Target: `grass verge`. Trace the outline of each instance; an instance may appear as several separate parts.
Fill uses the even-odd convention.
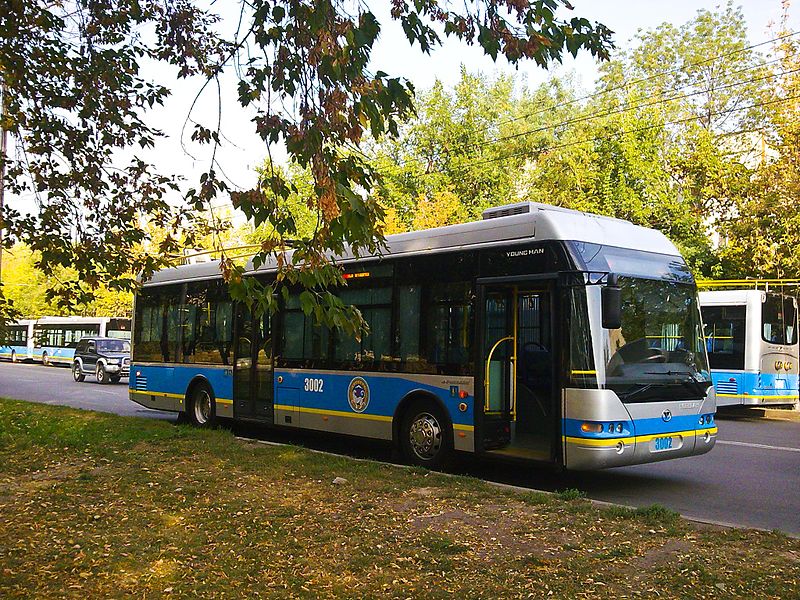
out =
[[[557,495],[514,493],[495,488],[480,481],[308,452],[300,448],[243,443],[224,431],[202,431],[166,423],[0,399],[0,597],[60,598],[197,596],[202,597],[460,597],[661,598],[741,597],[784,598],[800,596],[800,541],[773,533],[701,527],[687,523],[662,506],[635,510],[595,507],[573,490]],[[347,478],[346,484],[333,485],[334,477]]]

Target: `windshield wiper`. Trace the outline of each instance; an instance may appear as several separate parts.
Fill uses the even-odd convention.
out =
[[[652,372],[652,371],[645,372],[645,374],[654,375],[692,375],[687,371],[676,371],[669,370],[665,371]]]
[[[620,395],[620,400],[627,401],[639,396],[640,396],[655,387],[654,384],[647,383],[649,384],[635,384],[641,386],[633,390]]]

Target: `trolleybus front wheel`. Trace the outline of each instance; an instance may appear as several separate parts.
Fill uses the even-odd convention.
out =
[[[190,421],[194,426],[208,428],[213,427],[216,423],[216,418],[215,401],[213,393],[207,385],[203,384],[199,384],[193,390],[187,412]]]
[[[452,428],[437,405],[429,401],[416,401],[406,413],[403,420],[401,432],[401,444],[404,456],[414,464],[434,469],[444,468],[450,463],[453,455]]]

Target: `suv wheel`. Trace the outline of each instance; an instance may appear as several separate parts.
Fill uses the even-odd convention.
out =
[[[81,366],[79,362],[73,362],[72,372],[73,378],[75,382],[82,382],[85,380],[85,376],[82,371]]]
[[[47,352],[43,352],[42,357],[42,365],[46,366],[50,366],[50,360]]]
[[[107,373],[103,364],[98,362],[96,369],[96,379],[99,384],[105,384],[109,382],[109,377]]]

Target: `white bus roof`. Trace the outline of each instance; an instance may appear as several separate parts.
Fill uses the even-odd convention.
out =
[[[89,317],[79,316],[57,317],[51,317],[42,317],[34,322],[38,325],[69,325],[92,324],[99,323],[113,319],[127,319],[127,317]]]
[[[663,233],[622,220],[533,202],[524,202],[485,210],[481,221],[467,223],[387,236],[387,249],[383,256],[411,256],[436,252],[446,252],[476,248],[501,247],[537,241],[579,241],[680,257],[679,252]],[[168,268],[154,273],[147,286],[210,279],[219,276],[219,261]],[[340,263],[381,257],[363,256],[357,259],[348,251],[336,259]],[[275,258],[271,259],[254,272],[271,272],[277,268]],[[252,263],[248,263],[246,271],[253,272]]]

